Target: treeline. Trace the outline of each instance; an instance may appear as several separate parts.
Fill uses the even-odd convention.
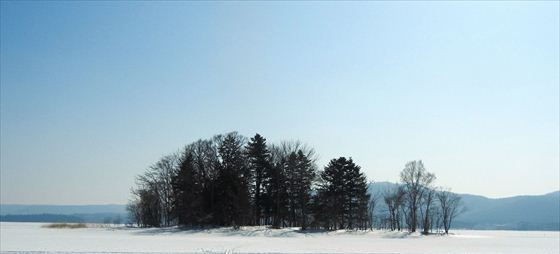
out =
[[[163,157],[138,177],[128,209],[132,222],[141,227],[157,227],[178,225],[190,227],[229,226],[236,228],[247,225],[268,225],[274,228],[299,227],[303,229],[373,229],[375,220],[374,208],[379,197],[370,197],[366,178],[361,169],[351,158],[342,157],[333,159],[320,171],[316,164],[316,155],[313,149],[297,141],[269,145],[264,137],[258,134],[249,139],[234,132],[204,140],[199,140],[184,147],[180,152]],[[404,220],[410,231],[416,231],[416,225],[421,225],[431,230],[435,215],[441,218],[446,217],[435,210],[433,201],[443,192],[428,191],[435,176],[426,172],[420,162],[409,163],[401,175],[404,183],[397,193],[386,193],[393,213],[390,221],[383,219],[379,226],[388,225],[394,230],[401,230],[401,224]],[[447,211],[446,225],[450,225],[453,214]],[[432,199],[427,198],[432,192]]]

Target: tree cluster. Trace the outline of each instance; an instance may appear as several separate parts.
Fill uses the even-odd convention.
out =
[[[422,161],[411,161],[406,164],[404,169],[400,172],[401,182],[396,189],[386,191],[383,195],[383,200],[386,206],[386,214],[381,227],[399,231],[405,228],[411,232],[416,232],[419,227],[423,234],[428,234],[435,229],[439,232],[441,228],[444,233],[448,234],[453,219],[463,211],[462,209],[460,197],[456,194],[445,189],[434,187],[433,184],[436,178],[434,174],[427,171]]]
[[[265,138],[258,134],[249,139],[233,132],[204,140],[200,140],[188,145],[179,152],[162,158],[137,179],[137,186],[132,190],[133,198],[128,206],[131,219],[139,227],[157,227],[177,225],[190,227],[231,226],[235,228],[246,225],[269,225],[276,228],[287,227],[338,229],[367,228],[371,225],[368,214],[368,198],[366,177],[352,160],[343,157],[331,160],[324,170],[319,172],[316,165],[314,150],[296,141],[282,143],[278,145],[268,145]]]
[[[133,198],[128,206],[130,217],[138,227],[161,227],[177,225],[192,227],[231,226],[235,228],[246,225],[268,225],[275,228],[295,227],[332,230],[343,229],[371,229],[375,227],[415,232],[419,229],[426,235],[434,230],[448,232],[454,219],[462,210],[459,196],[449,191],[434,187],[435,175],[427,171],[422,161],[409,161],[400,173],[401,182],[398,187],[379,195],[370,196],[365,175],[352,159],[343,157],[332,159],[320,172],[317,168],[315,150],[297,141],[268,145],[265,138],[258,134],[249,139],[234,132],[191,143],[178,152],[163,157],[137,178],[137,186],[132,190]],[[380,199],[384,202],[386,210],[384,216],[377,216],[375,211]]]

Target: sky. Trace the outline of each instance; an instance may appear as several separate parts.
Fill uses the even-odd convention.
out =
[[[198,139],[232,131],[248,136],[260,133],[271,143],[298,139],[316,149],[320,169],[332,158],[348,156],[361,166],[370,181],[397,182],[406,162],[421,159],[428,170],[438,176],[435,184],[451,188],[455,192],[500,197],[543,194],[560,189],[560,103],[560,53],[559,2],[478,2],[302,2],[21,2],[1,1],[0,12],[0,204],[125,204],[129,199],[135,177],[160,158]]]

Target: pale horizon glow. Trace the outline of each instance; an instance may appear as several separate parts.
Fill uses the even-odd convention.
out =
[[[450,187],[454,192],[496,197],[546,194],[560,189],[560,106],[559,102],[560,34],[559,2],[321,2],[288,3],[228,2],[24,2],[1,1],[0,20],[0,204],[125,204],[136,176],[162,156],[176,151],[191,142],[234,130],[248,137],[260,132],[271,144],[295,138],[313,147],[319,155],[318,165],[321,169],[332,157],[350,156],[366,173],[369,180],[397,182],[405,162],[422,159],[427,169],[437,175],[436,185]]]

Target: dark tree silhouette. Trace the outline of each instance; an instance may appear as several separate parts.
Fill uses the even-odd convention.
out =
[[[203,180],[198,173],[195,171],[193,155],[187,148],[179,164],[179,170],[172,182],[174,195],[175,195],[174,202],[174,214],[178,221],[178,224],[190,226],[200,226],[205,213],[203,209],[204,205],[202,182]]]
[[[250,205],[249,188],[250,174],[244,154],[244,138],[236,133],[228,133],[220,143],[218,150],[220,161],[218,171],[218,176],[216,180],[217,191],[215,208],[214,212],[217,225],[232,226],[236,228],[247,223],[250,217]]]
[[[368,219],[367,205],[370,197],[367,191],[367,182],[365,176],[360,171],[360,167],[355,164],[352,159],[340,158],[331,160],[320,175],[320,180],[315,207],[314,205],[317,223],[325,228],[334,230],[339,229],[343,229],[366,228]]]
[[[161,219],[160,200],[155,189],[151,188],[142,188],[142,187],[132,191],[136,198],[128,206],[129,212],[137,225],[141,227],[157,227],[161,226]]]
[[[270,185],[271,177],[271,162],[270,153],[267,147],[265,138],[258,134],[256,134],[247,145],[246,149],[250,172],[251,174],[251,192],[253,200],[254,216],[254,223],[260,226],[263,219],[263,213],[269,215],[271,208],[270,195],[265,187]]]
[[[297,153],[293,152],[289,154],[284,165],[284,171],[286,176],[285,183],[287,192],[289,216],[288,221],[289,226],[300,226],[305,230],[307,227],[311,197],[311,192],[312,182],[316,175],[314,166],[311,159],[306,156],[302,150],[298,150]]]
[[[193,155],[193,161],[194,171],[202,190],[202,203],[204,214],[199,220],[202,225],[215,225],[214,209],[216,200],[216,181],[218,174],[218,168],[219,164],[218,157],[218,142],[222,137],[219,135],[211,139],[207,140],[199,140],[185,147],[185,151]]]
[[[272,221],[273,227],[277,228],[285,226],[301,226],[305,223],[307,227],[311,200],[311,188],[316,169],[315,162],[315,154],[314,150],[298,141],[291,141],[289,142],[283,142],[279,145],[273,145],[271,148],[271,158],[272,164],[270,176],[270,181],[267,190],[270,196]]]
[[[135,197],[129,206],[129,210],[139,225],[143,226],[168,226],[172,224],[173,220],[172,212],[173,208],[173,200],[174,196],[171,182],[176,172],[176,166],[177,156],[173,154],[161,158],[158,162],[149,167],[143,175],[138,176],[137,181],[138,187],[131,192]]]
[[[267,192],[270,196],[270,202],[272,222],[272,226],[275,228],[282,228],[284,219],[287,217],[287,202],[288,196],[285,185],[286,177],[281,163],[275,163],[272,167],[271,174],[270,183],[267,187]]]

